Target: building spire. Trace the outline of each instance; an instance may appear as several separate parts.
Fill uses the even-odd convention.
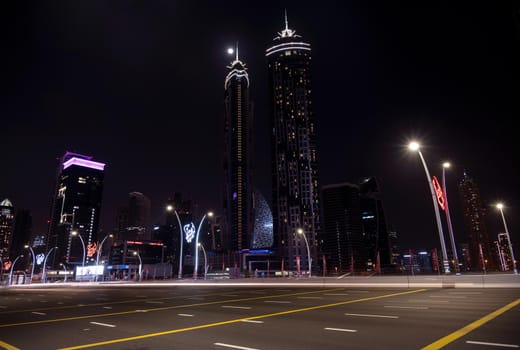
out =
[[[288,30],[289,29],[288,26],[287,9],[286,8],[285,11],[285,30]]]
[[[236,59],[234,60],[238,61],[239,60],[238,51],[238,40],[236,43],[235,54],[236,52]]]

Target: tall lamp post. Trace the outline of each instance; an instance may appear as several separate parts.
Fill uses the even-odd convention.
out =
[[[60,262],[60,266],[62,266],[64,270],[64,282],[67,282],[67,276],[68,272],[65,264],[61,263]]]
[[[83,250],[82,267],[84,267],[85,261],[86,249],[84,241],[81,235],[76,231],[72,231],[71,234],[73,236],[75,236],[79,237],[82,245]]]
[[[424,158],[420,150],[420,145],[416,142],[411,142],[409,145],[409,149],[413,151],[417,151],[419,155],[422,162],[427,179],[430,189],[432,197],[434,209],[436,217],[437,225],[443,258],[444,273],[449,273],[450,271],[449,264],[447,256],[442,227],[438,205],[437,201],[437,197],[432,183],[432,179],[429,172]]]
[[[142,267],[142,260],[138,252],[139,251],[134,251],[132,254],[137,256],[139,260],[139,279],[137,280],[141,281]]]
[[[308,260],[308,267],[309,279],[311,276],[311,261],[310,250],[309,246],[308,241],[304,232],[303,229],[299,228],[298,227],[297,232],[298,234],[303,236],[306,245]]]
[[[518,274],[514,255],[511,241],[508,229],[503,211],[503,204],[501,203],[497,203],[496,206],[499,210],[500,211],[504,226],[505,232],[508,242],[510,253],[512,259],[513,265],[513,270],[515,275]]]
[[[448,162],[444,162],[442,166],[442,183],[445,202],[445,209],[446,221],[447,221],[450,238],[451,245],[453,256],[455,263],[455,272],[459,272],[459,264],[458,255],[454,238],[451,220],[448,203],[446,186],[445,175],[445,169],[449,168],[452,165]]]
[[[35,254],[33,248],[28,245],[25,245],[24,247],[25,249],[29,249],[31,253],[32,257],[32,265],[31,269],[30,282],[28,283],[32,284],[33,276],[34,272],[35,260]]]
[[[200,222],[196,233],[195,246],[196,247],[195,252],[195,264],[194,269],[193,278],[196,279],[198,274],[198,251],[199,235],[201,227],[206,216],[210,217],[214,216],[212,212],[207,212],[202,218]]]
[[[14,269],[14,267],[17,261],[18,260],[24,256],[25,255],[20,255],[16,257],[11,266],[11,267],[8,278],[8,285],[11,285],[13,271]]]
[[[54,247],[53,247],[49,250],[44,259],[43,266],[42,279],[43,283],[46,283],[46,266],[47,260],[53,250],[59,248],[56,246]]]
[[[99,245],[98,250],[97,248],[96,265],[96,269],[98,268],[97,266],[99,266],[99,262],[100,256],[102,252],[103,243],[105,242],[107,238],[112,238],[114,234],[110,234],[105,236]],[[98,275],[96,270],[95,278],[95,281],[99,280],[98,279]],[[104,269],[103,272],[104,274]]]
[[[183,254],[183,242],[184,244],[183,237],[183,229],[181,221],[177,212],[175,209],[172,205],[169,205],[166,207],[167,211],[173,211],[177,219],[179,226],[180,237],[180,241],[179,245],[180,245],[179,265],[178,274],[178,278],[181,279],[182,277]]]
[[[205,249],[203,245],[199,242],[198,245],[202,250],[203,251],[204,259],[204,280],[206,280],[207,272],[207,257]]]

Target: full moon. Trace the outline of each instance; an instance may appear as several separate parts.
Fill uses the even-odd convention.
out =
[[[234,49],[232,48],[228,48],[227,51],[228,54],[233,54],[234,53]]]

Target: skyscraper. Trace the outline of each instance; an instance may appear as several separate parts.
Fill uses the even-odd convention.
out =
[[[367,248],[368,260],[372,263],[372,267],[389,267],[391,262],[389,238],[383,203],[380,197],[380,185],[378,180],[374,177],[369,177],[362,180],[359,186],[360,192],[361,214],[363,227],[363,231]],[[377,265],[379,259],[379,266]]]
[[[133,240],[151,240],[151,223],[150,225],[151,202],[149,198],[142,193],[134,191],[134,192],[129,193],[128,202],[128,209],[126,230],[123,238],[126,240],[132,239]]]
[[[298,260],[301,266],[308,266],[305,239],[296,233],[299,228],[303,229],[310,247],[312,259],[316,263],[316,236],[320,226],[319,213],[319,193],[318,186],[316,136],[314,115],[312,109],[310,65],[311,61],[311,45],[305,42],[289,26],[285,16],[285,27],[274,39],[273,45],[266,50],[266,55],[268,66],[270,118],[271,127],[272,177],[272,202],[274,246],[283,259],[286,268],[296,270]]]
[[[487,211],[484,207],[480,196],[480,192],[476,182],[468,175],[467,171],[464,171],[464,176],[459,186],[459,191],[461,198],[464,220],[464,229],[466,236],[468,247],[468,254],[465,258],[466,268],[476,271],[489,270],[493,270],[497,268],[492,242],[488,234],[485,219],[486,219]]]
[[[325,255],[327,270],[330,272],[344,273],[358,271],[365,271],[367,267],[367,248],[365,239],[363,236],[363,224],[359,186],[354,184],[346,183],[341,183],[323,186],[322,190],[323,206],[323,217],[324,225],[319,237],[321,252]]]
[[[60,160],[57,172],[57,179],[52,208],[47,243],[47,251],[57,245],[58,253],[52,255],[60,258],[53,259],[54,268],[60,262],[81,264],[83,255],[82,240],[85,245],[96,242],[101,210],[104,173],[105,164],[93,160],[93,157],[70,152],[66,152]],[[74,230],[81,238],[70,236]]]
[[[249,249],[253,227],[252,216],[253,200],[252,167],[252,109],[249,89],[250,83],[245,64],[239,59],[237,46],[235,58],[228,67],[229,71],[225,80],[225,148],[224,167],[225,179],[224,208],[226,220],[225,232],[228,239],[226,245],[232,254],[238,254],[244,249]],[[238,262],[242,259],[235,255],[233,261]]]
[[[15,214],[14,213],[14,208],[10,200],[6,198],[0,202],[0,258],[4,261],[9,260],[11,252],[11,246],[13,237],[14,223]]]

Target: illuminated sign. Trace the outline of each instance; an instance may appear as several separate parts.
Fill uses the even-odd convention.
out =
[[[433,188],[434,188],[438,203],[442,210],[445,210],[445,198],[441,187],[436,177],[434,175],[432,179]]]
[[[192,243],[191,242],[195,236],[196,230],[195,225],[192,223],[191,223],[184,225],[183,228],[185,234],[185,238],[188,243]]]
[[[94,242],[87,245],[87,256],[90,257],[94,256],[97,250],[97,243],[94,243]]]
[[[76,267],[76,278],[92,276],[99,275],[103,275],[104,269],[104,265],[92,265],[90,266],[83,266],[85,267],[80,266]]]
[[[36,255],[36,263],[37,265],[41,265],[43,262],[45,258],[45,254],[41,253]]]

